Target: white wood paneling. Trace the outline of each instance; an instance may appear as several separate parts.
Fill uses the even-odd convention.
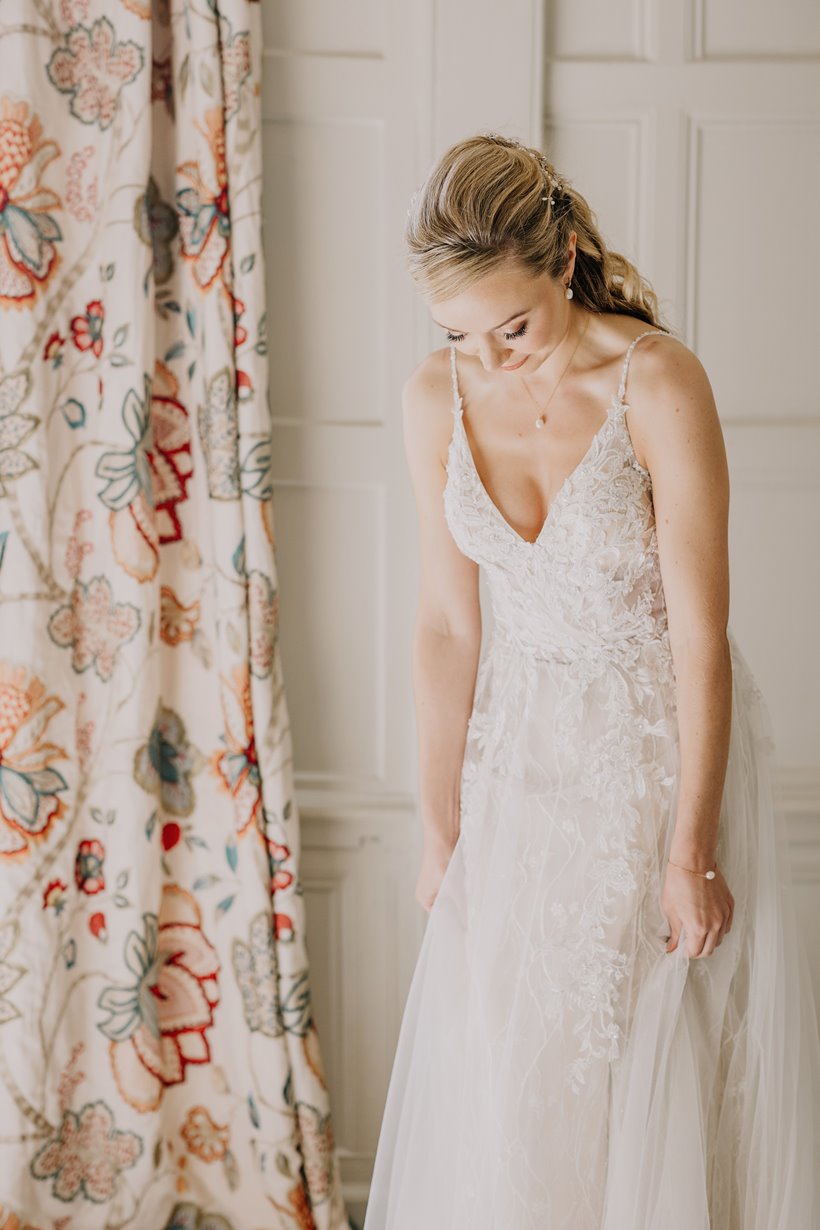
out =
[[[545,8],[535,0],[508,0],[502,7],[494,0],[451,0],[436,6],[433,55],[435,68],[433,103],[433,141],[425,153],[430,162],[452,142],[483,130],[488,129],[535,141],[540,137]]]
[[[270,361],[274,371],[274,421],[300,419],[357,423],[380,420],[384,411],[385,334],[384,288],[384,63],[304,57],[267,56],[272,81],[266,97],[264,191],[269,317],[268,322]]]
[[[380,483],[368,486],[280,481],[273,496],[280,572],[280,633],[283,646],[283,675],[288,692],[293,741],[315,778],[321,777],[337,786],[350,780],[383,783],[385,767],[384,733],[386,724],[384,603],[384,492]],[[314,544],[309,552],[303,550],[303,543]]]
[[[708,369],[723,413],[729,419],[755,417],[817,418],[818,382],[808,358],[817,342],[819,320],[816,289],[820,279],[820,245],[809,240],[817,224],[817,201],[820,196],[820,101],[815,116],[716,116],[691,118],[689,185],[690,211],[686,337]]]
[[[322,1045],[346,1193],[352,1205],[365,1201],[402,1012],[423,931],[424,914],[416,904],[413,894],[419,851],[413,798],[375,797],[365,806],[356,794],[345,796],[314,791],[305,793],[300,809],[302,836],[302,880],[305,892],[314,1013]]]
[[[570,4],[547,4],[546,9],[546,51],[549,60],[638,60],[651,58],[651,7],[647,0],[575,0]]]
[[[810,546],[820,524],[820,421],[803,416],[807,421],[779,424],[775,421],[731,424],[724,429],[732,487],[730,515],[731,591],[730,621],[770,709],[781,764],[797,766],[820,776],[820,656],[815,648],[817,632],[818,574],[817,551]]]
[[[820,6],[816,0],[791,0],[784,6],[773,7],[769,0],[692,0],[695,57],[707,59],[770,59],[776,61],[820,57]]]
[[[348,0],[342,5],[335,0],[312,0],[308,3],[296,3],[291,0],[263,0],[263,29],[265,45],[285,49],[292,52],[341,56],[352,55],[381,54],[386,40],[386,25],[389,14],[388,6],[377,0]]]

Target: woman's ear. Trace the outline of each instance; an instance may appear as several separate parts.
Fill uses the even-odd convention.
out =
[[[576,254],[577,234],[574,230],[570,234],[568,242],[568,254],[567,261],[564,272],[568,275],[571,281],[574,269]]]

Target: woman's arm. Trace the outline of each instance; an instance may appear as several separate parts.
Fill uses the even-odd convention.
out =
[[[697,357],[676,339],[663,338],[645,342],[646,352],[630,368],[629,425],[638,458],[651,473],[659,554],[676,679],[680,757],[678,805],[670,853],[672,861],[699,872],[708,870],[714,863],[728,754],[731,717],[732,673],[727,633],[729,602],[728,526],[729,480],[723,436],[710,383]],[[731,924],[732,896],[721,874],[712,882],[670,865],[665,880],[674,949],[681,923],[686,927],[690,956],[709,955]]]
[[[467,727],[473,700],[481,637],[477,566],[457,549],[443,515],[443,492],[446,480],[445,460],[453,424],[448,351],[436,351],[421,363],[405,384],[402,399],[405,450],[416,502],[419,537],[420,587],[413,643],[413,678],[418,747],[419,802],[424,835],[424,857],[415,896],[426,909],[431,907],[459,833],[459,789]]]

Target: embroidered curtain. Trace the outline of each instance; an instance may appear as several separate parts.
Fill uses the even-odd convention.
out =
[[[158,1230],[254,1230],[275,1226],[333,1230],[346,1225],[319,1046],[311,1012],[288,718],[279,659],[261,234],[260,5],[247,0],[4,0],[0,16],[0,990],[0,1223],[5,1227]]]

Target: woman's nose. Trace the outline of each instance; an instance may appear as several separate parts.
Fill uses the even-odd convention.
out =
[[[478,354],[481,362],[485,369],[489,371],[501,367],[507,355],[496,347],[484,345],[479,345],[478,350]]]

